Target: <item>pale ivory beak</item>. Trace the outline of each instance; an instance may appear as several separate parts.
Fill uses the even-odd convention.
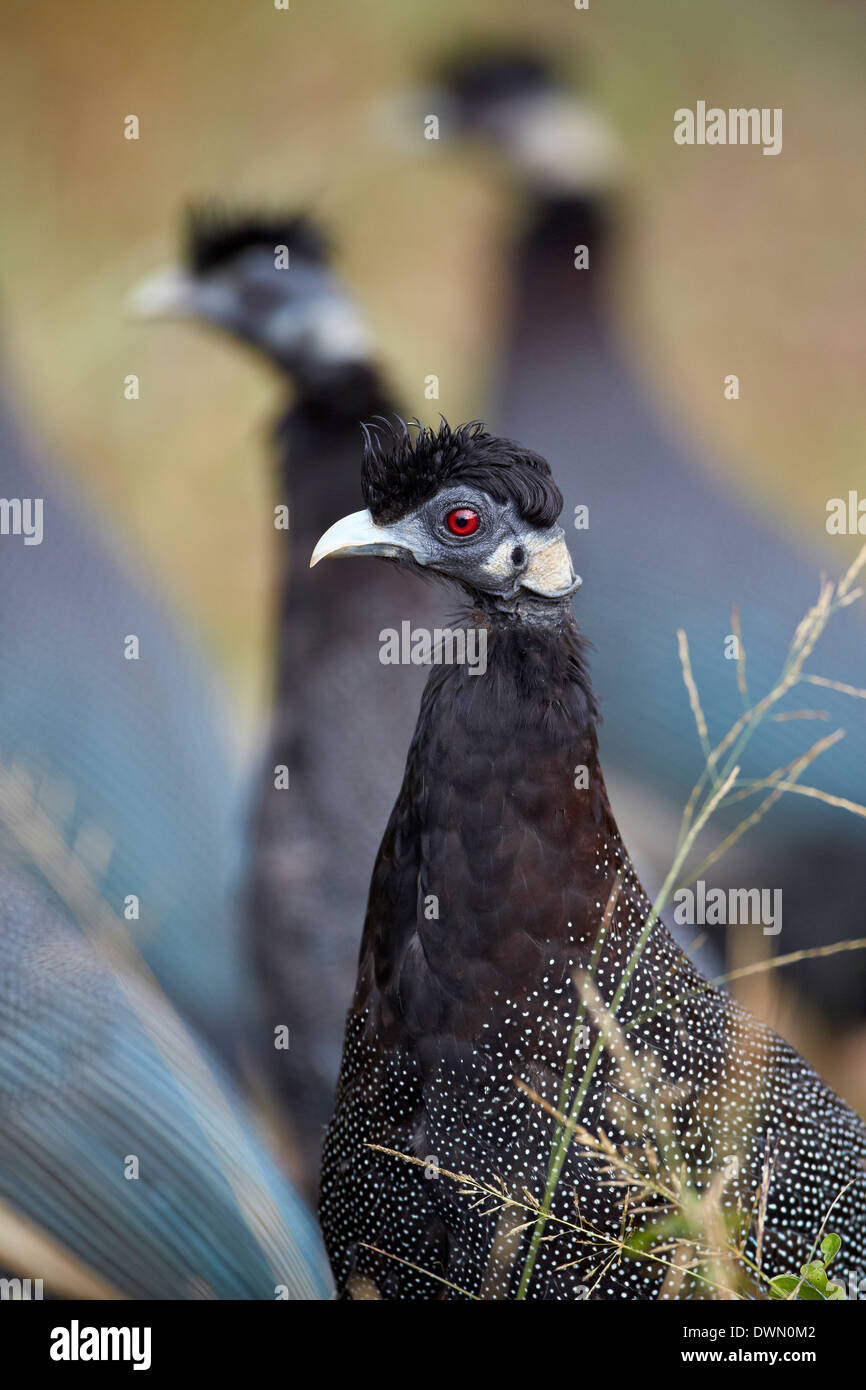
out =
[[[152,318],[182,316],[191,313],[194,308],[194,282],[186,272],[177,267],[168,267],[149,276],[134,289],[127,301],[127,309],[137,318]]]
[[[373,520],[369,511],[364,510],[343,517],[331,526],[318,541],[311,556],[310,569],[326,557],[373,555],[396,558],[410,554],[420,563],[425,563],[423,555],[419,555],[417,542],[412,536],[410,529],[398,523],[390,526],[379,526]]]
[[[520,580],[521,587],[531,592],[550,598],[564,597],[576,591],[582,584],[581,578],[575,575],[563,532],[558,529],[558,534],[540,544],[533,545],[529,540],[530,560]]]

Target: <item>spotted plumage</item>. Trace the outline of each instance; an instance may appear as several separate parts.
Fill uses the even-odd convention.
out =
[[[444,1173],[468,1174],[529,1205],[543,1200],[557,1123],[546,1107],[562,1107],[563,1077],[575,1027],[584,1018],[568,1109],[651,908],[616,828],[598,759],[595,702],[568,595],[540,580],[523,554],[488,586],[488,553],[508,539],[517,554],[538,544],[538,526],[520,513],[521,468],[557,497],[544,467],[519,463],[511,445],[476,430],[468,435],[462,472],[460,434],[439,434],[420,433],[420,456],[448,450],[447,505],[472,505],[482,517],[481,535],[461,542],[443,534],[437,494],[380,528],[358,513],[366,542],[353,545],[347,519],[322,538],[314,556],[367,549],[448,575],[462,585],[474,605],[466,621],[487,631],[487,669],[482,679],[460,664],[435,668],[427,685],[401,788],[373,871],[355,995],[346,1028],[340,1084],[324,1153],[320,1214],[335,1277],[345,1296],[395,1299],[516,1298],[531,1239],[532,1215],[465,1191]],[[866,1273],[866,1128],[794,1050],[698,973],[660,923],[654,924],[616,1012],[619,1040],[604,1046],[578,1115],[588,1132],[601,1128],[614,1144],[656,1152],[661,1171],[683,1167],[697,1193],[719,1183],[720,1208],[745,1231],[745,1259],[755,1261],[759,1231],[761,1268],[772,1275],[803,1264],[834,1199],[832,1227],[843,1235],[840,1275]],[[525,1291],[533,1299],[644,1299],[671,1295],[665,1267],[635,1256],[611,1260],[586,1230],[614,1240],[622,1228],[622,1189],[604,1184],[599,1157],[573,1141],[556,1187],[552,1214],[574,1223],[578,1206],[584,1232],[548,1222]],[[398,430],[390,464],[368,458],[364,476],[405,478],[413,450]],[[515,473],[509,503],[490,501],[503,469]],[[687,1278],[678,1296],[694,1296],[708,1286]],[[598,1004],[580,976],[592,966]],[[766,1189],[759,1217],[754,1200],[763,1180]],[[548,525],[552,545],[562,533]]]

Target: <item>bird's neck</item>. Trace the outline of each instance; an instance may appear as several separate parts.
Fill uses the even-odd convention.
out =
[[[290,507],[291,524],[286,546],[285,581],[290,585],[307,587],[309,556],[316,541],[336,516],[351,513],[362,505],[357,468],[361,449],[361,422],[393,410],[380,375],[370,363],[350,361],[315,368],[311,364],[301,373],[295,372],[293,403],[278,422],[274,436],[278,455],[277,499]]]
[[[293,401],[276,426],[277,478],[273,502],[289,508],[289,529],[277,530],[278,554],[277,602],[279,630],[275,679],[276,701],[281,707],[290,708],[310,662],[321,660],[322,644],[352,640],[353,626],[357,625],[357,605],[346,604],[347,589],[356,597],[384,586],[389,575],[365,558],[348,559],[332,567],[322,566],[312,575],[308,564],[316,541],[337,516],[354,512],[362,506],[358,467],[361,448],[361,422],[394,409],[374,366],[360,362],[331,363],[330,369],[293,375]]]
[[[589,690],[589,678],[583,653],[587,643],[581,638],[573,616],[571,594],[553,599],[535,595],[523,589],[518,589],[517,593],[509,598],[487,595],[474,595],[476,611],[473,619],[486,623],[492,629],[505,632],[524,631],[548,635],[551,648],[551,659],[555,661],[555,648],[559,647],[563,653],[570,651],[577,655],[584,677],[584,682]]]
[[[292,372],[295,383],[295,409],[320,428],[351,424],[357,433],[356,446],[360,449],[360,422],[369,418],[368,411],[392,410],[380,373],[372,362],[361,358],[334,359],[329,361],[312,360],[295,363]],[[357,491],[357,463],[356,459],[355,479]]]
[[[575,961],[589,961],[605,908],[618,878],[631,873],[609,803],[598,758],[595,702],[585,661],[585,647],[567,605],[529,600],[508,611],[498,607],[472,615],[472,625],[486,635],[486,671],[446,665],[435,669],[428,683],[401,790],[373,876],[362,956],[358,1000],[369,998],[376,1023],[392,1039],[477,1038],[495,989],[505,998],[524,997],[546,979],[568,980]],[[616,929],[629,932],[638,915],[623,912]],[[629,892],[631,909],[640,887]]]
[[[558,325],[565,317],[578,319],[572,332],[604,331],[603,316],[609,281],[609,266],[613,255],[612,208],[607,199],[588,196],[549,195],[537,198],[523,237],[517,262],[513,338],[520,351],[520,336],[524,332],[543,335],[545,321]]]
[[[551,600],[520,591],[513,600],[484,600],[472,614],[471,624],[486,634],[487,668],[484,679],[489,679],[497,717],[516,730],[527,726],[536,730],[552,758],[563,749],[579,748],[595,774],[595,797],[591,798],[593,816],[608,804],[599,765],[597,740],[598,706],[591,682],[586,652],[589,644],[580,634],[574,619],[571,596]]]

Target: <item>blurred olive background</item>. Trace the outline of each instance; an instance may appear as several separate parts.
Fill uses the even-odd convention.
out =
[[[236,700],[238,745],[247,745],[266,697],[267,633],[273,555],[267,426],[282,389],[232,345],[192,328],[139,325],[126,315],[125,296],[143,274],[175,258],[180,210],[191,201],[215,196],[237,205],[308,207],[334,234],[340,269],[365,309],[399,393],[435,371],[441,382],[440,408],[452,418],[481,414],[495,360],[497,322],[504,310],[506,235],[518,212],[514,193],[488,160],[432,141],[401,148],[383,129],[381,100],[415,83],[439,56],[469,42],[513,41],[556,54],[566,75],[585,71],[629,156],[630,226],[622,255],[617,312],[642,372],[665,407],[748,484],[756,503],[823,535],[826,499],[857,485],[864,444],[863,362],[866,358],[866,259],[863,254],[866,9],[854,0],[739,0],[708,7],[681,0],[593,0],[587,12],[550,0],[530,6],[517,0],[293,0],[287,12],[267,0],[151,0],[143,5],[35,0],[6,13],[0,127],[5,212],[0,287],[5,348],[23,420],[104,516],[107,534],[150,566],[217,662]],[[784,151],[777,159],[721,147],[709,152],[673,144],[673,111],[699,101],[784,108]],[[725,402],[722,379],[731,371],[740,376],[741,399]],[[140,376],[141,400],[125,401],[122,382],[129,372]],[[127,114],[140,117],[140,140],[122,137]]]

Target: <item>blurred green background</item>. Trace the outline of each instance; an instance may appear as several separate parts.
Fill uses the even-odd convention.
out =
[[[143,275],[176,255],[179,210],[190,200],[215,196],[240,204],[307,207],[332,230],[341,269],[375,329],[392,376],[408,395],[430,371],[441,376],[441,410],[457,418],[483,412],[502,303],[504,234],[518,212],[513,192],[489,162],[455,147],[408,155],[381,132],[380,99],[412,84],[436,58],[464,41],[506,39],[556,51],[565,71],[588,68],[596,95],[622,138],[630,159],[631,217],[621,267],[618,313],[641,370],[676,417],[712,445],[731,472],[745,476],[758,504],[823,532],[826,497],[847,491],[864,446],[863,362],[866,358],[866,260],[863,255],[866,10],[852,0],[739,0],[708,6],[682,0],[593,0],[585,12],[562,0],[529,6],[516,0],[352,0],[292,0],[289,11],[276,11],[271,0],[151,0],[146,5],[35,0],[6,13],[0,132],[5,210],[0,288],[5,348],[23,418],[111,523],[110,532],[157,571],[171,598],[215,657],[237,700],[239,743],[247,741],[265,699],[273,546],[267,429],[281,390],[230,344],[188,328],[139,325],[126,315],[125,297]],[[784,108],[784,153],[776,159],[720,148],[711,161],[673,144],[673,111],[696,100]],[[728,371],[740,375],[741,400],[725,402],[721,386]],[[141,400],[126,402],[122,380],[130,372],[141,376]],[[130,112],[141,118],[140,141],[123,139],[123,119]]]

